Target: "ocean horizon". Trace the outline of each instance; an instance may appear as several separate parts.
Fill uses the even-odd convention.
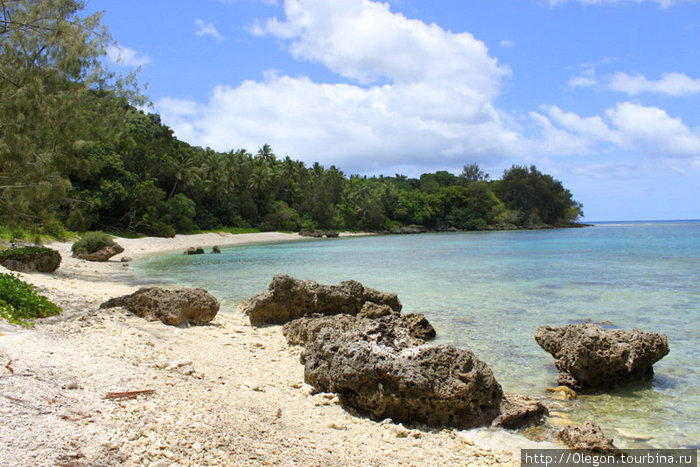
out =
[[[157,255],[135,269],[138,276],[208,289],[222,302],[224,312],[232,312],[238,303],[266,290],[273,276],[282,273],[327,284],[353,279],[375,289],[397,293],[406,313],[423,312],[438,331],[437,343],[447,343],[471,350],[491,367],[505,392],[526,394],[543,399],[550,409],[573,421],[595,420],[621,448],[697,448],[700,437],[700,373],[697,367],[700,354],[700,220],[675,221],[604,221],[587,228],[554,230],[435,233],[416,235],[365,236],[222,248],[223,254],[191,256],[179,254]],[[574,401],[555,401],[546,392],[547,387],[557,386],[553,357],[538,347],[533,337],[537,327],[591,321],[612,328],[666,333],[671,352],[656,365],[653,379],[606,392],[583,392]],[[542,433],[523,433],[535,439]]]

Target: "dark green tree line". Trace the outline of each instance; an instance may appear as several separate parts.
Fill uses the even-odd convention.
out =
[[[263,144],[254,154],[244,149],[221,152],[193,146],[177,139],[159,117],[135,109],[143,100],[131,77],[120,78],[105,70],[100,62],[111,39],[100,23],[100,15],[80,16],[85,3],[79,0],[0,0],[0,213],[0,222],[39,229],[53,223],[77,231],[101,229],[169,236],[179,232],[226,227],[253,227],[265,230],[340,229],[383,231],[406,225],[419,225],[431,229],[479,229],[566,225],[579,219],[581,207],[560,182],[532,167],[514,166],[494,181],[475,164],[467,164],[459,176],[445,171],[423,174],[419,178],[347,175],[335,166],[326,167],[277,156],[269,145]]]

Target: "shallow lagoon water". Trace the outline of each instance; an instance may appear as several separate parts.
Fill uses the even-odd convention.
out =
[[[548,405],[578,421],[594,418],[620,447],[657,448],[699,447],[700,434],[700,222],[602,224],[582,229],[355,237],[224,248],[222,254],[190,256],[175,254],[155,257],[136,269],[137,274],[151,279],[207,288],[229,308],[266,289],[274,274],[285,274],[330,284],[353,278],[372,288],[398,293],[406,312],[423,312],[437,329],[439,343],[450,343],[472,350],[491,367],[505,391],[545,397],[545,387],[556,386],[557,373],[551,356],[540,349],[533,338],[537,326],[566,324],[588,320],[605,323],[609,327],[667,333],[671,352],[655,366],[655,377],[650,381],[603,394],[584,394],[570,402],[547,400]]]

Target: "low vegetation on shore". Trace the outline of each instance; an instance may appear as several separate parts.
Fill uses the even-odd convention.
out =
[[[0,275],[0,316],[13,324],[31,325],[36,318],[43,318],[58,315],[62,309],[43,296],[38,294],[35,287],[21,280],[16,275],[4,273]]]

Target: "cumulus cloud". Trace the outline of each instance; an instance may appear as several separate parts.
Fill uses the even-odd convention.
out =
[[[666,111],[657,107],[651,107],[629,102],[623,102],[605,111],[604,117],[581,117],[575,113],[565,112],[556,106],[542,107],[542,113],[533,112],[533,116],[542,128],[542,137],[538,144],[545,152],[555,154],[590,153],[595,151],[600,143],[607,143],[620,148],[643,152],[651,155],[696,160],[700,154],[700,129],[690,129],[678,118],[671,117]]]
[[[569,88],[579,88],[594,87],[600,89],[606,89],[633,95],[644,93],[653,93],[664,94],[668,96],[683,96],[700,93],[700,79],[694,79],[682,73],[663,73],[659,80],[651,80],[639,73],[630,74],[623,72],[618,72],[598,77],[594,66],[588,66],[577,76],[570,78],[567,84]]]
[[[408,165],[434,167],[437,159],[444,166],[460,167],[465,162],[519,151],[519,135],[491,103],[499,94],[501,80],[510,76],[510,70],[491,57],[485,44],[468,33],[455,33],[391,12],[388,5],[367,0],[287,0],[284,6],[285,18],[269,20],[254,30],[260,35],[271,36],[282,41],[295,58],[319,63],[346,79],[346,83],[333,84],[317,83],[306,77],[290,77],[277,72],[268,74],[263,81],[247,81],[238,86],[217,86],[206,105],[171,100],[158,102],[159,111],[179,136],[193,143],[224,150],[236,147],[253,148],[269,142],[277,152],[304,159],[336,164],[348,170],[369,170],[373,167]]]
[[[671,96],[680,96],[700,93],[700,79],[693,79],[682,73],[663,73],[661,80],[653,81],[640,74],[631,75],[623,72],[619,72],[608,77],[608,85],[610,89],[627,93],[627,94],[634,95],[645,92],[658,93],[665,94]]]
[[[143,66],[152,63],[152,59],[147,55],[141,55],[133,49],[127,47],[116,45],[108,45],[106,52],[108,57],[112,62],[120,65],[133,66]]]
[[[195,19],[195,24],[196,28],[194,33],[198,36],[209,36],[214,38],[217,42],[221,42],[224,38],[212,23],[205,22],[201,19]]]
[[[503,80],[510,78],[510,69],[491,56],[486,46],[469,33],[455,33],[391,12],[389,5],[368,0],[285,0],[284,16],[259,23],[251,32],[280,41],[293,57],[321,64],[341,77],[334,83],[320,83],[304,76],[287,76],[283,70],[269,70],[260,81],[249,80],[235,86],[217,85],[206,103],[167,98],[155,103],[165,122],[175,130],[177,136],[193,144],[221,150],[244,148],[251,150],[269,142],[277,153],[310,162],[336,165],[350,173],[417,173],[439,169],[459,169],[464,163],[535,160],[548,156],[600,154],[601,150],[622,149],[681,159],[688,165],[700,155],[700,130],[690,128],[661,109],[628,102],[620,103],[597,116],[583,116],[549,105],[525,115],[521,126],[494,105]],[[572,86],[597,86],[599,81],[592,66]]]
[[[502,40],[499,42],[499,46],[503,48],[511,48],[515,46],[515,43],[511,40]]]
[[[639,3],[648,2],[656,3],[662,8],[668,8],[672,6],[679,1],[689,1],[693,2],[698,0],[550,0],[550,4],[554,6],[572,1],[577,1],[585,5],[613,4],[635,3]]]

